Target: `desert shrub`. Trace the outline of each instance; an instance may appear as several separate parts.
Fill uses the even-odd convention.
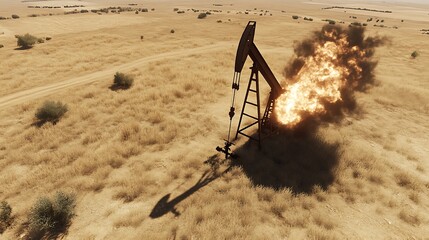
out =
[[[199,19],[203,19],[207,17],[207,14],[205,13],[200,13],[197,18]]]
[[[416,226],[420,225],[422,221],[422,217],[418,213],[411,210],[404,210],[404,209],[400,211],[398,215],[400,219],[407,223],[411,225]]]
[[[146,8],[144,8],[140,11],[144,12],[148,12],[148,9]]]
[[[14,14],[13,13],[11,17],[14,19],[16,19],[20,18],[18,15]]]
[[[304,17],[304,20],[309,21],[313,21],[313,19],[311,18]]]
[[[329,20],[328,23],[332,25],[335,25],[337,23],[333,20]]]
[[[47,101],[36,111],[35,117],[42,123],[49,122],[55,123],[58,122],[61,117],[68,111],[68,108],[66,104],[62,104],[61,102]]]
[[[11,217],[12,209],[10,205],[5,201],[2,201],[0,204],[0,234],[10,225],[11,221]]]
[[[5,46],[2,44],[0,44],[0,48],[3,48]]]
[[[42,38],[38,38],[37,41],[37,43],[44,43],[44,39]]]
[[[39,17],[41,15],[37,14],[32,14],[28,15],[28,17]]]
[[[182,14],[186,12],[182,10],[183,11],[177,11],[178,14]]]
[[[152,8],[151,11],[155,11],[155,8]]]
[[[89,11],[85,9],[83,9],[79,12],[82,13],[88,13]]]
[[[175,31],[176,30],[172,29],[171,28],[170,33],[175,33]]]
[[[174,8],[173,11],[177,12],[179,9],[180,8]]]
[[[412,51],[411,57],[414,58],[418,57],[419,55],[420,54],[416,51],[414,51],[413,53]]]
[[[133,83],[134,79],[129,75],[127,75],[123,73],[117,72],[114,76],[114,81],[112,87],[114,89],[120,89],[118,88],[126,89],[131,87]]]
[[[45,197],[39,198],[32,208],[28,217],[28,225],[31,232],[48,233],[61,232],[69,225],[71,220],[75,214],[74,213],[75,203],[75,199],[74,195],[61,192],[57,192],[52,201],[50,198]]]
[[[139,14],[139,11],[137,10],[136,9],[135,14]]]
[[[52,37],[46,37],[47,42],[48,41],[52,39]]]
[[[25,49],[30,48],[36,43],[38,39],[34,36],[31,35],[27,33],[27,34],[20,36],[16,36],[17,38],[17,45]]]
[[[6,20],[8,18],[1,16],[0,15],[0,20]]]
[[[298,20],[299,16],[293,15],[292,18],[296,20],[297,18]]]

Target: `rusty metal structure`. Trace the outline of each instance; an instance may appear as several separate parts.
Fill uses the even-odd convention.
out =
[[[235,114],[235,107],[236,93],[240,87],[241,72],[248,57],[250,57],[253,62],[250,78],[247,87],[237,129],[235,136],[235,141],[239,134],[257,142],[260,148],[261,146],[262,134],[262,129],[269,125],[276,98],[278,98],[284,91],[277,80],[267,63],[258,49],[254,42],[256,23],[255,21],[249,21],[241,37],[237,51],[235,63],[235,69],[232,86],[233,92],[231,108],[229,112],[230,122],[229,126],[228,137],[225,141],[225,145],[223,148],[219,147],[216,148],[217,151],[224,153],[226,158],[236,156],[230,152],[233,143],[230,139],[231,133],[232,120]],[[264,113],[261,117],[261,106],[259,86],[259,73],[261,74],[270,87],[271,91],[269,97]],[[251,135],[244,132],[256,124],[258,128],[257,137],[249,136]],[[249,118],[253,120],[252,123],[243,126],[243,118]],[[250,114],[246,110],[251,107],[256,108],[256,114]],[[253,101],[251,100],[253,94]]]

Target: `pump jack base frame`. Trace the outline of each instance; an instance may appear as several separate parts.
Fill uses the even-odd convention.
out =
[[[264,112],[264,114],[261,118],[261,113],[260,108],[261,108],[259,84],[259,71],[257,66],[255,62],[251,68],[251,74],[249,82],[245,96],[243,105],[235,138],[236,141],[239,134],[244,136],[254,141],[258,142],[258,147],[261,148],[262,140],[262,131],[271,125],[270,123],[273,109],[274,109],[274,98],[271,93]],[[257,137],[251,136],[243,132],[254,125],[257,125],[258,128],[257,133]],[[251,106],[256,107],[256,116],[249,114],[245,112],[247,104]],[[248,118],[256,120],[248,125],[242,126],[242,122],[244,117]],[[256,94],[256,103],[249,100],[249,94]],[[252,83],[255,82],[255,88],[252,88]]]

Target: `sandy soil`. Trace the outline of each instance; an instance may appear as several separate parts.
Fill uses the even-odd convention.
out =
[[[429,234],[429,122],[429,40],[429,35],[422,35],[420,29],[429,29],[429,5],[423,2],[407,3],[396,1],[255,1],[219,1],[220,7],[201,1],[132,1],[125,3],[114,1],[55,1],[21,2],[5,0],[0,5],[0,16],[21,15],[20,19],[0,20],[0,80],[0,201],[6,200],[12,207],[13,223],[0,235],[1,239],[28,239],[27,219],[33,205],[41,196],[52,196],[57,190],[76,194],[76,213],[67,231],[59,237],[66,239],[418,239],[425,239]],[[389,43],[377,49],[376,85],[365,93],[356,94],[361,113],[349,116],[338,124],[323,124],[314,135],[303,137],[271,136],[264,142],[263,151],[241,137],[234,148],[242,158],[238,161],[221,162],[214,149],[226,136],[230,98],[230,87],[236,48],[243,30],[249,20],[257,20],[255,41],[278,79],[283,80],[283,69],[293,54],[294,42],[302,40],[325,24],[321,19],[332,19],[346,28],[350,22],[368,23],[366,35],[388,37]],[[93,14],[56,15],[66,9],[36,9],[26,7],[30,5],[65,5],[74,3],[85,5],[85,9],[119,6],[149,8],[149,13]],[[35,124],[35,112],[45,100],[59,100],[68,105],[69,111],[56,125],[46,124],[40,127]],[[51,36],[51,40],[27,50],[17,50],[14,35],[28,33],[41,37]],[[129,90],[113,91],[109,89],[116,70],[134,75],[135,83]],[[388,10],[389,14],[357,10],[321,9],[333,5]],[[189,9],[222,10],[201,20]],[[251,64],[248,60],[241,80],[247,81]],[[311,17],[315,21],[293,20],[292,15]],[[262,85],[265,102],[269,91],[266,83]],[[25,17],[30,14],[50,14],[54,16]],[[173,12],[174,7],[185,10],[184,15]],[[238,98],[240,108],[244,92],[240,90]],[[409,55],[416,50],[420,55],[414,59]],[[260,17],[261,9],[270,11]]]

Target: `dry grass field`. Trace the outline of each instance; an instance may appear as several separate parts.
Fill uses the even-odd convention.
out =
[[[0,84],[0,201],[6,200],[12,208],[12,222],[0,235],[0,239],[31,239],[26,224],[33,205],[42,196],[52,196],[58,191],[74,194],[76,198],[75,214],[70,225],[59,237],[65,239],[427,239],[429,232],[429,36],[420,29],[429,29],[429,5],[423,2],[409,3],[345,1],[222,1],[216,2],[194,1],[131,1],[126,3],[110,0],[18,2],[7,0],[1,3],[0,16],[21,15],[19,19],[0,20]],[[338,123],[324,123],[316,131],[305,135],[284,134],[270,136],[264,141],[262,150],[241,137],[234,148],[241,158],[224,161],[214,149],[226,138],[232,78],[236,49],[243,30],[249,20],[257,20],[255,41],[278,79],[284,82],[283,70],[292,56],[294,43],[306,38],[326,24],[322,19],[332,19],[345,28],[352,22],[367,23],[367,18],[373,18],[366,28],[366,35],[386,37],[388,42],[376,50],[375,86],[364,93],[356,93],[359,112],[348,116]],[[101,14],[89,13],[62,15],[65,9],[27,8],[31,4],[60,6],[78,4],[87,6],[78,9],[96,9],[112,6],[130,7],[127,3],[136,3],[135,8],[148,8],[150,12],[129,12]],[[67,103],[68,110],[58,123],[36,124],[35,112],[47,99]],[[26,50],[17,50],[15,35],[26,34],[53,38]],[[134,77],[134,85],[128,90],[110,90],[114,74],[118,70]],[[354,7],[393,11],[386,13],[347,9],[321,9],[332,6]],[[186,9],[223,10],[197,20],[198,13]],[[242,82],[247,81],[251,64],[249,59],[243,71]],[[262,82],[264,102],[268,97],[268,85]],[[51,16],[25,17],[34,13],[56,13]],[[241,107],[245,87],[239,90],[238,102]],[[173,7],[186,12],[182,14],[174,12]],[[417,51],[420,55],[412,59],[412,51]],[[303,17],[311,17],[315,21],[304,21]],[[303,18],[294,20],[293,14]],[[232,126],[237,126],[237,116]]]

